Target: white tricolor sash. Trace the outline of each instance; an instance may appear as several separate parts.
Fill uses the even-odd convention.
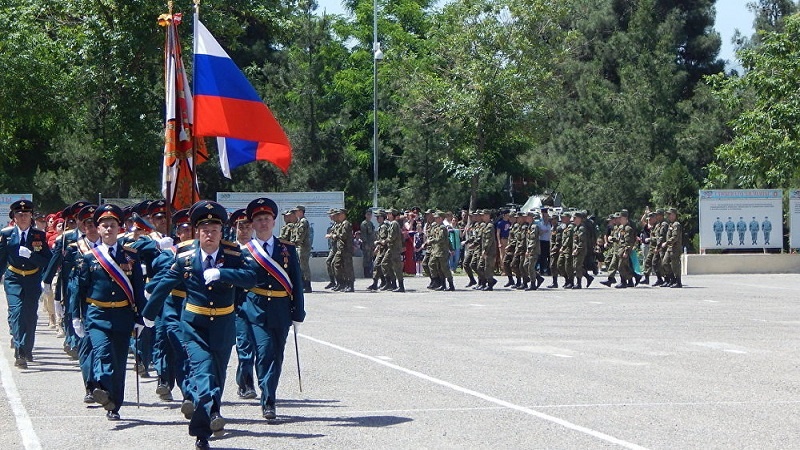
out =
[[[273,259],[267,253],[263,247],[257,240],[254,239],[249,242],[246,245],[256,262],[276,279],[284,288],[291,296],[293,286],[290,278],[287,272]]]
[[[99,250],[99,246],[91,250],[95,257],[103,268],[116,283],[121,286],[126,295],[131,306],[134,307],[134,297],[132,284],[124,272],[110,256],[104,251]]]

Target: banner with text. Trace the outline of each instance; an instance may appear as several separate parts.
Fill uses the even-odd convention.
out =
[[[18,200],[27,200],[32,202],[33,198],[33,195],[29,193],[25,194],[7,194],[3,193],[5,194],[0,194],[0,213],[5,220],[6,224],[10,223],[11,219],[10,214],[10,205]]]
[[[789,212],[790,234],[790,248],[800,248],[800,189],[794,189],[789,191]]]
[[[782,189],[750,189],[748,190],[700,190],[699,195],[699,216],[700,248],[705,249],[742,249],[765,248],[782,248]]]
[[[344,192],[340,191],[330,192],[281,192],[277,193],[239,192],[217,192],[217,202],[224,206],[230,213],[240,208],[246,208],[251,200],[261,197],[266,197],[275,201],[280,211],[302,205],[306,208],[305,216],[309,221],[311,226],[312,246],[312,252],[323,252],[328,250],[328,243],[325,237],[326,231],[331,222],[327,211],[331,208],[344,208]],[[285,223],[281,215],[276,220],[274,234],[279,235],[280,229]]]

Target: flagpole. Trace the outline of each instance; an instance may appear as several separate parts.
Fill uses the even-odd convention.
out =
[[[193,37],[192,72],[192,88],[196,89],[196,56],[198,48],[197,30],[199,25],[199,10],[200,0],[193,0],[194,6],[193,29],[194,36]],[[191,113],[192,121],[193,158],[192,159],[191,170],[193,177],[194,186],[197,186],[197,200],[200,201],[199,183],[196,169],[197,149],[196,145],[197,139],[194,133],[194,124],[197,122],[196,117],[196,110],[194,107],[194,102],[192,102],[192,109]],[[195,91],[190,88],[190,91],[193,99],[195,95]]]
[[[166,193],[165,197],[167,209],[167,230],[170,230],[171,212],[173,196],[172,193],[172,183],[173,183],[171,171],[166,166],[166,155],[164,155],[164,170],[167,178],[166,181]],[[170,55],[168,54],[169,50],[170,28],[173,24],[173,0],[167,2],[169,18],[169,21],[166,27],[166,41],[164,59],[165,57],[165,88],[167,88],[169,81],[167,77],[169,73],[168,67]],[[167,126],[167,122],[165,119],[165,127]],[[171,99],[166,99],[164,100],[168,101]]]

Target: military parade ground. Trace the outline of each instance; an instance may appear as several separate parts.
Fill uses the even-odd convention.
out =
[[[800,275],[693,275],[681,290],[644,287],[622,291],[593,286],[579,291],[558,289],[523,292],[497,288],[491,295],[463,287],[467,278],[456,277],[457,291],[432,293],[424,288],[428,278],[406,278],[406,293],[376,292],[335,293],[316,288],[306,299],[307,318],[298,331],[303,392],[299,392],[293,341],[289,336],[275,422],[262,419],[258,401],[236,397],[235,356],[230,360],[223,406],[228,423],[223,436],[212,438],[213,448],[252,449],[548,448],[553,449],[619,448],[797,448],[800,444],[800,395],[797,287]],[[79,366],[65,355],[54,331],[46,328],[46,317],[40,313],[36,345],[27,370],[12,369],[14,355],[5,339],[1,354],[0,440],[3,448],[84,449],[112,445],[117,449],[165,449],[186,447],[186,421],[179,411],[181,401],[163,402],[154,392],[156,378],[141,378],[138,407],[131,357],[121,421],[106,421],[99,404],[84,405]],[[8,338],[8,324],[2,321],[0,334]],[[3,315],[7,301],[0,301]]]

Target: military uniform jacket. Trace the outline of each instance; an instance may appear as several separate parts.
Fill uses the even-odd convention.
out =
[[[667,248],[672,250],[673,253],[682,253],[682,225],[677,221],[670,223],[666,238]]]
[[[526,241],[525,250],[527,255],[531,257],[538,257],[541,252],[541,245],[539,239],[539,227],[535,224],[531,224],[526,231]]]
[[[295,225],[295,235],[292,241],[296,247],[298,253],[310,252],[312,246],[311,235],[311,228],[310,223],[307,218],[303,217]],[[362,233],[362,239],[363,237],[363,231]]]
[[[129,298],[122,286],[109,275],[93,252],[83,255],[77,268],[78,274],[77,286],[70,299],[70,304],[74,313],[77,314],[80,303],[103,302],[101,303],[123,302],[126,304],[118,307],[107,307],[91,304],[86,307],[84,316],[88,327],[105,330],[113,330],[125,333],[131,333],[135,321],[146,302],[144,296],[144,281],[141,266],[135,249],[124,246],[124,239],[119,239],[113,260],[131,283],[133,298]]]
[[[573,250],[574,235],[575,225],[570,223],[565,227],[561,237],[560,253],[567,255],[571,254]]]
[[[496,237],[495,228],[494,224],[490,222],[486,222],[482,230],[481,241],[481,248],[484,254],[488,257],[493,257],[497,255],[497,244]]]
[[[619,250],[623,252],[630,252],[634,248],[636,241],[636,236],[634,228],[628,224],[624,225],[625,226],[620,226],[619,237]]]
[[[526,223],[522,223],[518,228],[515,234],[515,244],[514,255],[522,255],[526,252],[527,246],[527,233],[530,226]]]
[[[388,234],[387,239],[390,251],[395,255],[400,255],[403,251],[403,238],[399,223],[396,219],[389,222]]]
[[[62,233],[55,241],[54,247],[52,251],[52,257],[42,275],[42,281],[47,284],[51,283],[57,273],[60,271],[64,274],[69,274],[72,270],[75,264],[75,260],[65,259],[65,257],[68,246],[76,242],[78,238],[78,229],[73,229]]]
[[[77,241],[68,245],[65,253],[64,260],[70,262],[71,272],[62,274],[63,281],[66,285],[66,292],[70,293],[67,299],[66,309],[71,313],[72,317],[83,317],[88,305],[83,299],[78,299],[74,302],[69,300],[76,298],[72,294],[77,290],[79,281],[80,269],[84,258],[87,254],[91,254],[91,250],[96,245],[91,242],[84,236]]]
[[[375,245],[378,254],[383,254],[388,250],[388,246],[389,224],[385,221],[380,223],[377,229],[376,234],[376,238]]]
[[[286,291],[282,284],[255,259],[247,247],[243,247],[242,251],[245,262],[256,275],[256,289],[251,290],[246,294],[246,299],[241,306],[241,312],[248,321],[254,324],[264,324],[269,328],[288,328],[293,321],[302,322],[305,317],[302,273],[295,246],[290,242],[275,239],[270,257],[281,266],[288,275],[293,288],[287,297],[282,294]],[[256,241],[251,241],[254,245],[258,245]],[[280,295],[269,295],[274,292]]]
[[[286,223],[281,227],[279,237],[283,240],[289,240],[291,241],[295,239],[295,223]]]
[[[506,247],[506,251],[513,253],[516,249],[519,236],[518,232],[520,228],[520,222],[516,222],[510,227],[509,234]]]
[[[341,222],[337,228],[336,237],[336,245],[338,253],[346,255],[352,255],[354,251],[352,224],[346,219]]]
[[[0,231],[0,267],[5,274],[6,280],[29,278],[35,281],[37,286],[41,283],[42,270],[46,269],[51,259],[52,255],[47,243],[45,232],[30,226],[27,231],[25,247],[32,251],[29,258],[24,258],[19,256],[21,234],[17,226],[7,227]],[[17,270],[26,272],[37,271],[37,276],[33,277],[21,275],[12,271],[12,267]]]
[[[432,223],[429,229],[428,239],[430,243],[429,247],[431,256],[439,258],[449,256],[450,246],[448,228],[443,224]]]
[[[183,286],[186,292],[185,308],[189,308],[189,304],[202,308],[208,308],[214,312],[233,307],[235,298],[235,285],[246,289],[253,287],[256,282],[256,274],[243,259],[239,245],[226,241],[222,241],[218,250],[214,267],[220,270],[220,279],[206,285],[203,274],[204,270],[199,240],[183,241],[177,248],[177,253],[168,269],[157,275],[160,279],[145,307],[142,315],[150,320],[154,320],[163,307],[164,302],[173,289]],[[194,328],[209,328],[217,322],[233,322],[234,314],[207,315],[186,310],[182,311],[182,321]],[[231,330],[230,336],[224,335],[225,341],[209,343],[214,349],[233,343],[234,334]]]
[[[562,243],[562,237],[565,227],[563,224],[559,224],[557,227],[551,230],[551,237],[550,256],[557,256],[560,252],[561,247]]]
[[[572,249],[573,254],[579,255],[580,254],[585,254],[589,246],[587,228],[582,222],[579,226],[575,227],[572,238],[573,242]]]

